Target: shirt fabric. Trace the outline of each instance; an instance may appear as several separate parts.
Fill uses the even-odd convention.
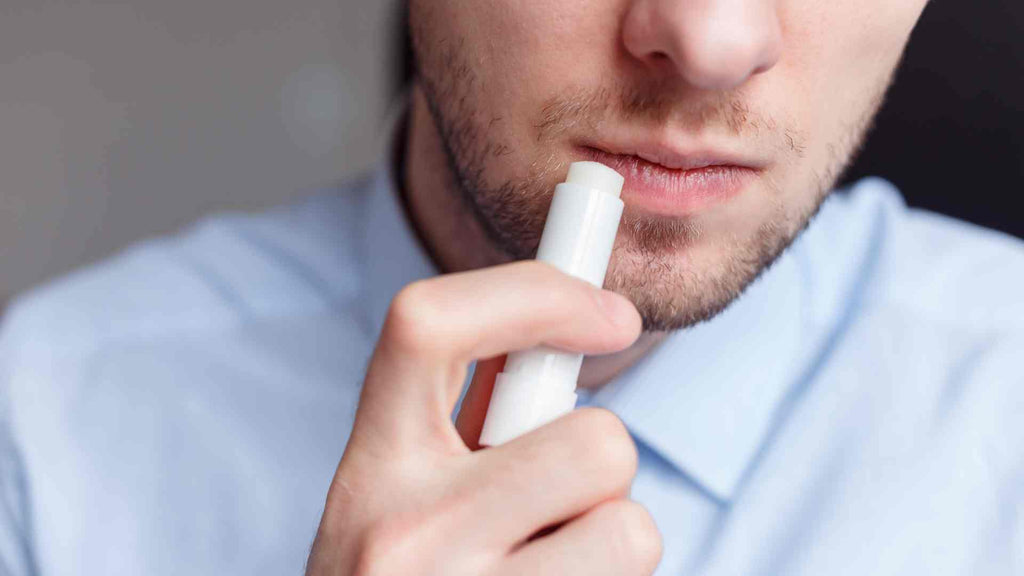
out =
[[[795,244],[733,304],[713,320],[673,334],[654,352],[583,402],[608,408],[621,416],[637,443],[641,461],[631,495],[650,510],[665,540],[659,574],[1024,574],[1024,246],[1006,235],[906,207],[891,184],[871,178],[833,195]],[[404,284],[436,273],[407,222],[386,165],[369,176],[269,213],[211,217],[179,235],[140,244],[111,259],[28,294],[13,305],[0,336],[0,570],[6,574],[293,574],[301,572],[317,527],[328,487],[349,433],[364,371],[391,298]]]

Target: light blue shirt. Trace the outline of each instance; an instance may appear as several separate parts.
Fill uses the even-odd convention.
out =
[[[1014,238],[906,207],[890,184],[873,178],[833,196],[794,246],[734,304],[712,321],[681,332],[586,402],[616,411],[634,435],[642,458],[632,495],[650,509],[664,537],[665,552],[658,575],[825,574],[1023,574],[1024,553],[1024,246]],[[300,574],[316,530],[327,489],[347,439],[365,366],[392,295],[405,283],[436,273],[405,221],[386,168],[365,179],[265,215],[213,217],[175,237],[151,241],[19,299],[0,335],[0,567],[5,574]]]

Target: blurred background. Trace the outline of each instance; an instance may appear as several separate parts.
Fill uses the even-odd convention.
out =
[[[2,0],[0,7],[0,301],[35,284],[102,257],[138,238],[170,232],[207,212],[232,209],[249,210],[284,202],[370,166],[376,159],[384,116],[401,78],[405,56],[397,0],[224,0],[214,3],[191,0]],[[875,173],[895,181],[910,202],[1024,237],[1024,219],[1017,208],[1024,184],[1024,1],[993,0],[968,6],[951,0],[932,0],[912,41],[901,73],[864,152],[846,180]]]
[[[208,211],[254,209],[287,201],[374,163],[379,132],[398,76],[394,59],[401,56],[401,43],[395,40],[397,3],[391,0],[0,0],[0,300],[39,282],[102,257],[138,238],[171,232]]]

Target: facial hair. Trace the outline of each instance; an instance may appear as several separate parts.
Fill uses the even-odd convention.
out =
[[[638,307],[646,331],[666,331],[684,328],[712,318],[728,306],[776,260],[810,222],[852,156],[858,150],[885,93],[885,83],[864,115],[828,147],[831,152],[828,165],[816,171],[804,206],[792,207],[775,201],[759,225],[747,235],[722,239],[722,257],[711,270],[681,265],[678,254],[701,241],[706,232],[699,220],[625,211],[604,287],[627,296]],[[565,172],[566,160],[549,151],[531,159],[525,177],[496,182],[488,169],[511,151],[509,145],[497,139],[483,110],[478,109],[480,87],[478,78],[467,59],[461,42],[447,42],[425,67],[420,61],[418,77],[460,201],[480,226],[491,246],[511,259],[529,259],[536,253],[556,177]],[[807,137],[798,131],[781,127],[778,120],[752,110],[740,96],[724,93],[697,101],[684,99],[662,85],[651,83],[589,89],[571,88],[550,97],[540,109],[534,127],[539,145],[557,141],[560,136],[581,132],[597,133],[608,119],[656,124],[668,122],[696,132],[708,126],[722,127],[738,137],[755,137],[792,163],[803,160]],[[775,182],[766,176],[762,180],[775,198],[782,196]],[[423,60],[425,46],[416,46],[417,59]]]

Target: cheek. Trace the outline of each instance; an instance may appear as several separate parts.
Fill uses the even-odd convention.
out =
[[[537,133],[536,125],[540,121],[544,106],[555,96],[563,96],[572,90],[594,88],[607,83],[618,45],[619,2],[605,2],[598,8],[589,0],[562,0],[556,3],[545,0],[531,0],[515,2],[480,3],[481,9],[474,10],[473,23],[478,30],[487,32],[472,40],[482,81],[480,87],[487,105],[501,110],[499,116],[513,120],[505,128],[516,142],[523,146],[535,146]]]
[[[539,107],[539,93],[555,65],[551,63],[553,30],[551,18],[544,16],[544,11],[530,2],[477,2],[473,0],[411,0],[409,17],[414,44],[422,72],[450,124],[463,123],[469,137],[463,141],[469,155],[477,161],[485,163],[484,177],[493,184],[525,176],[525,169],[535,158],[529,131],[533,124],[526,115]]]
[[[866,0],[862,2],[807,2],[803,0],[783,0],[779,8],[785,42],[782,61],[762,79],[781,107],[788,112],[790,122],[804,136],[807,154],[801,163],[805,172],[804,177],[821,176],[847,157],[855,143],[861,127],[871,113],[898,62],[909,35],[923,8],[924,0]]]
[[[829,2],[811,3],[795,0],[780,8],[780,17],[783,23],[785,41],[783,67],[802,75],[805,87],[819,91],[839,87],[846,88],[869,85],[871,80],[887,77],[888,73],[895,65],[923,6],[923,0],[865,0],[861,2]]]

